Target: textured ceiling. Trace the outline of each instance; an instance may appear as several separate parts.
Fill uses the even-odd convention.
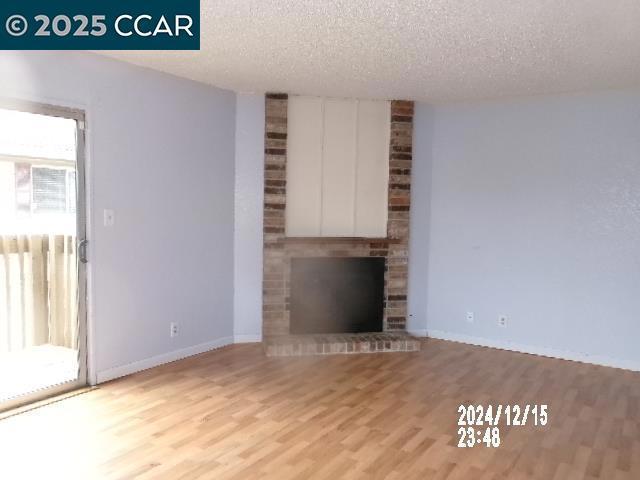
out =
[[[217,86],[245,92],[268,91],[334,96],[413,99],[435,103],[509,96],[640,86],[640,0],[263,0],[201,0],[202,21],[201,52],[118,52],[109,54],[117,58]]]

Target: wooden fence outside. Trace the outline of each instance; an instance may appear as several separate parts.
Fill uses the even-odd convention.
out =
[[[9,235],[0,237],[0,353],[20,350],[31,346],[48,344],[77,349],[78,341],[77,302],[77,256],[75,236],[63,235]]]

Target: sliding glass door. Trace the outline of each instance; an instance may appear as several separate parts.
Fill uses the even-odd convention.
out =
[[[86,263],[84,168],[84,114],[79,111],[24,102],[0,101],[0,411],[78,387],[86,383]]]

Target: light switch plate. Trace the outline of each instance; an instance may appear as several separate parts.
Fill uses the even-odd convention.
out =
[[[104,226],[107,227],[111,227],[114,225],[115,221],[115,214],[113,210],[109,209],[105,209],[103,213],[104,219]]]

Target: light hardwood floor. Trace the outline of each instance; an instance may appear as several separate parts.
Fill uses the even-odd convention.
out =
[[[259,345],[235,345],[111,382],[87,393],[0,421],[0,477],[8,479],[103,479],[301,479],[451,479],[528,478],[557,479],[600,478],[609,480],[640,478],[640,373],[434,340],[426,340],[420,352],[285,358],[265,358]],[[549,424],[545,427],[501,427],[502,445],[497,448],[457,448],[458,408],[459,404],[549,404]]]

